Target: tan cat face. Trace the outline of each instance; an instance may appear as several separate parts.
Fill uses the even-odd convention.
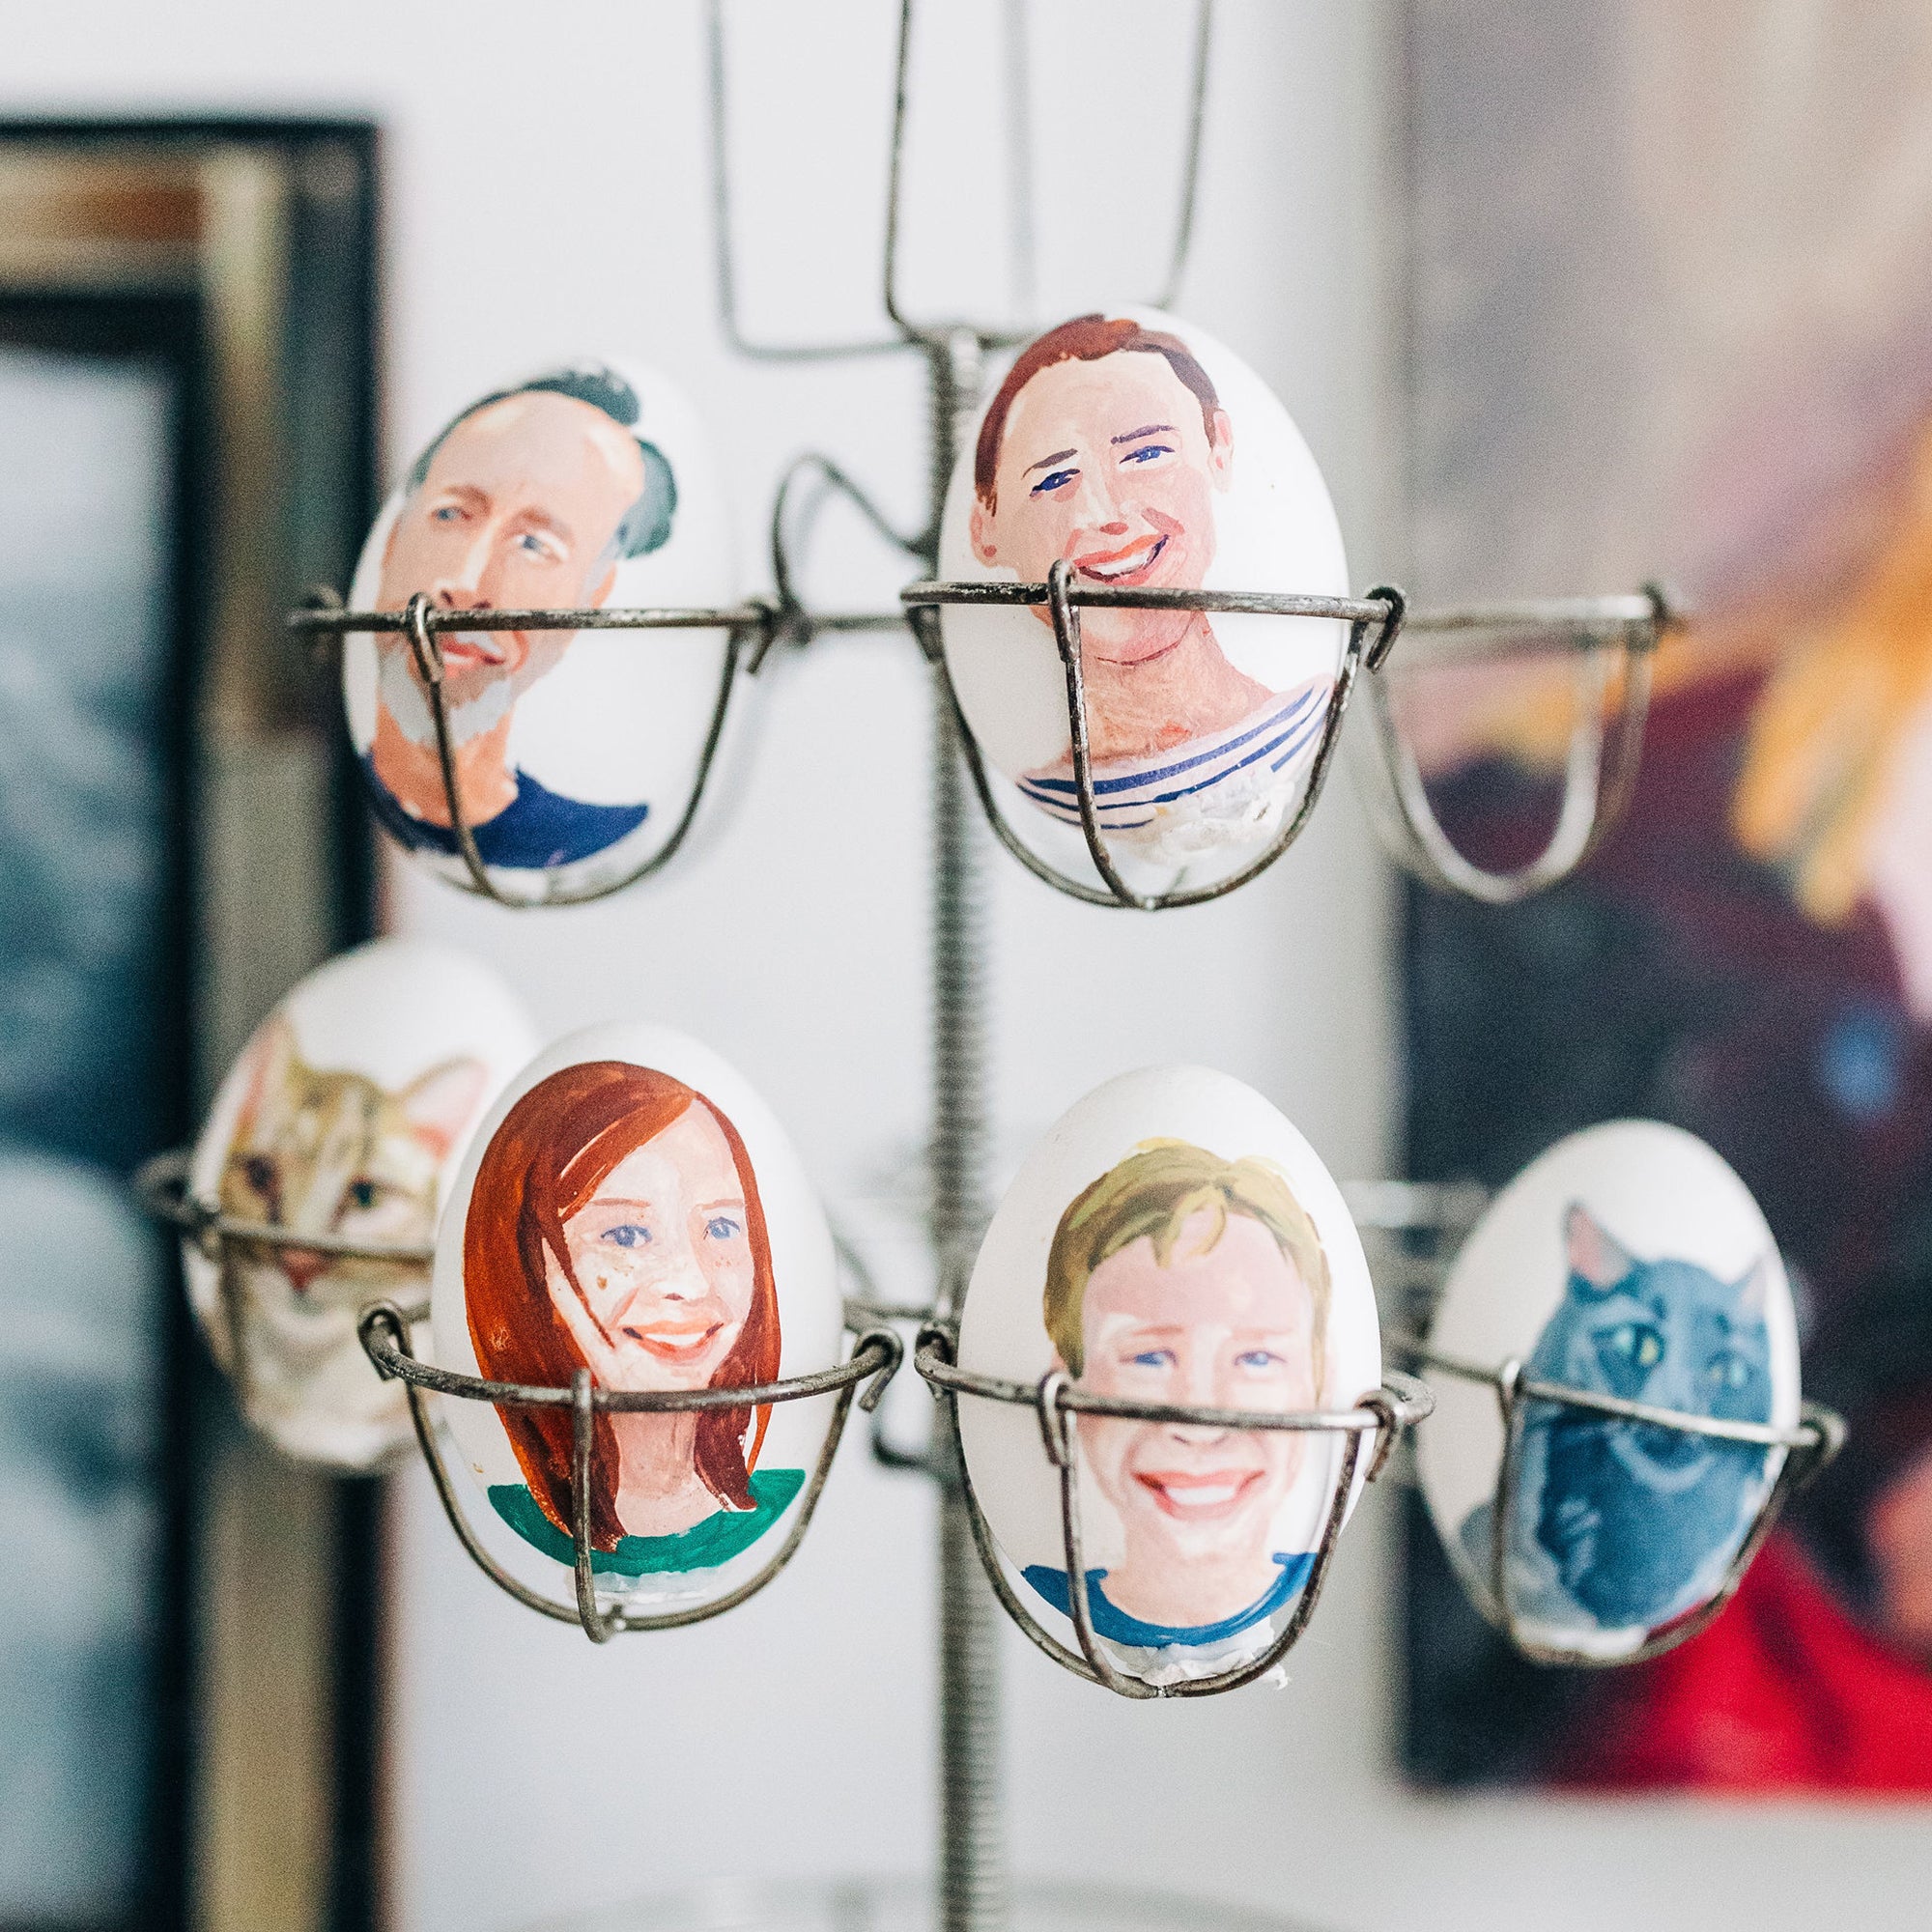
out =
[[[278,1013],[251,1046],[248,1083],[221,1179],[220,1207],[233,1219],[374,1245],[428,1245],[434,1235],[439,1171],[474,1114],[488,1077],[482,1062],[462,1056],[440,1064],[395,1094],[355,1072],[314,1068],[301,1057],[291,1022]],[[380,1380],[362,1353],[354,1329],[359,1310],[380,1296],[417,1302],[427,1294],[428,1267],[329,1255],[296,1245],[273,1249],[230,1243],[226,1266],[242,1313],[245,1400],[258,1420],[277,1420],[282,1439],[300,1411],[312,1409],[318,1430],[337,1422],[371,1421],[397,1403],[398,1389]]]

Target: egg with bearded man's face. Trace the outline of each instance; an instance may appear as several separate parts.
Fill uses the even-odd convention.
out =
[[[436,611],[723,608],[734,602],[728,523],[707,436],[678,388],[658,373],[610,359],[582,360],[505,384],[459,411],[418,454],[367,538],[351,591],[352,607],[401,612],[420,594]],[[693,793],[727,661],[724,631],[506,628],[441,630],[441,696],[458,799],[480,859],[516,895],[578,893],[623,878],[667,842]],[[376,819],[397,844],[453,881],[468,879],[451,818],[431,690],[409,635],[354,633],[345,640],[343,681],[350,729]]]

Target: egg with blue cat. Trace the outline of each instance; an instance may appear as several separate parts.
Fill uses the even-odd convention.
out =
[[[1361,1244],[1336,1184],[1314,1149],[1274,1105],[1236,1078],[1207,1067],[1151,1067],[1108,1081],[1065,1113],[1023,1162],[985,1235],[963,1303],[959,1365],[1032,1389],[1054,1371],[1084,1392],[1127,1403],[1300,1415],[1349,1410],[1381,1379],[1376,1302]],[[1122,1670],[1155,1684],[1214,1675],[1260,1656],[1280,1634],[1309,1586],[1337,1491],[1346,1440],[1341,1432],[1199,1425],[1166,1419],[1074,1412],[1067,1435],[1076,1460],[1085,1595],[1095,1636]],[[1033,1408],[961,1394],[958,1422],[967,1473],[1022,1601],[1048,1631],[1071,1645],[1073,1590],[1059,1482]],[[1367,1474],[1363,1456],[1348,1504]]]
[[[360,1311],[381,1299],[407,1310],[426,1307],[437,1217],[469,1139],[497,1092],[536,1050],[537,1037],[520,1003],[494,972],[456,949],[411,938],[383,938],[336,957],[299,981],[257,1029],[218,1091],[190,1163],[190,1194],[234,1226],[261,1232],[224,1236],[215,1261],[189,1239],[183,1247],[192,1310],[252,1425],[288,1456],[351,1471],[382,1466],[413,1441],[403,1384],[378,1377],[355,1334]],[[385,1258],[391,1248],[417,1259]]]
[[[1492,1368],[1515,1358],[1528,1379],[1701,1419],[1792,1428],[1801,1410],[1798,1338],[1792,1293],[1777,1245],[1749,1190],[1716,1151],[1687,1131],[1655,1122],[1619,1122],[1589,1128],[1553,1146],[1497,1195],[1450,1267],[1429,1341],[1446,1355]],[[1786,1450],[1536,1399],[1524,1401],[1514,1507],[1499,1527],[1497,1493],[1505,1438],[1495,1395],[1488,1386],[1431,1370],[1437,1410],[1419,1437],[1422,1492],[1455,1568],[1477,1605],[1497,1613],[1497,1540],[1509,1605],[1522,1634],[1541,1647],[1611,1660],[1718,1596],[1771,1492]]]
[[[568,1389],[583,1371],[600,1389],[670,1395],[757,1388],[835,1365],[841,1355],[842,1308],[830,1229],[796,1151],[774,1113],[739,1072],[702,1044],[664,1026],[615,1022],[570,1035],[533,1060],[501,1094],[459,1175],[439,1240],[432,1309],[438,1364],[493,1381]],[[829,1395],[795,1401],[600,1412],[593,1423],[587,1504],[592,1565],[600,1594],[631,1603],[693,1603],[727,1595],[774,1562],[808,1503],[834,1407]],[[514,1573],[568,1595],[576,1506],[571,1412],[465,1400],[442,1405],[471,1483],[471,1513],[488,1547]]]
[[[735,600],[728,520],[709,437],[678,386],[657,371],[605,356],[562,361],[501,384],[455,412],[416,455],[369,533],[350,592],[351,607],[400,612],[419,594],[438,611],[726,607]],[[440,631],[442,699],[462,816],[499,888],[523,897],[593,890],[627,875],[668,841],[692,795],[726,666],[723,630],[490,629]],[[351,634],[344,644],[343,688],[350,730],[375,820],[401,849],[454,882],[469,878],[452,823],[429,686],[409,637],[393,632]]]

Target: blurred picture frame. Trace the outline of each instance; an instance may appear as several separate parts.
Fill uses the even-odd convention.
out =
[[[372,929],[373,872],[364,818],[336,731],[332,676],[286,639],[282,614],[311,582],[345,582],[375,503],[378,135],[363,121],[307,119],[0,121],[0,416],[21,554],[0,576],[0,703],[19,753],[1,781],[1,1004],[23,1044],[0,1071],[0,1231],[43,1346],[0,1367],[29,1398],[0,1447],[0,1525],[14,1513],[47,1551],[0,1632],[0,1784],[42,1793],[41,1811],[0,1826],[0,1924],[361,1928],[379,1918],[380,1485],[332,1480],[280,1461],[247,1435],[186,1320],[171,1243],[128,1215],[126,1179],[142,1156],[191,1138],[213,1084],[259,1019],[306,969]],[[10,1721],[4,1702],[65,1671],[70,1690],[28,1722]],[[84,1235],[114,1267],[68,1266]],[[79,1549],[91,1589],[79,1591],[58,1557]]]

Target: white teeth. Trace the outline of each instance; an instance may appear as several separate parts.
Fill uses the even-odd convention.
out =
[[[1111,582],[1139,571],[1149,565],[1164,546],[1164,539],[1122,558],[1105,563],[1093,563],[1083,567],[1083,575],[1104,582]]]
[[[1191,1485],[1185,1486],[1170,1484],[1166,1486],[1170,1499],[1182,1504],[1207,1507],[1216,1506],[1233,1498],[1236,1492],[1236,1487],[1232,1485]]]

